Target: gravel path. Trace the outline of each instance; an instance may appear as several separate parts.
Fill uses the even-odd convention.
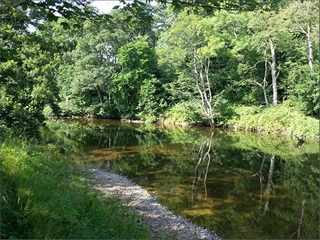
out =
[[[160,239],[165,234],[170,239],[212,239],[216,240],[220,239],[216,234],[208,230],[193,224],[186,219],[174,214],[162,206],[157,202],[156,198],[151,196],[147,191],[123,176],[102,170],[96,167],[92,167],[89,169],[93,176],[93,180],[92,184],[94,189],[118,198],[128,203],[129,208],[145,218],[150,226],[153,239]]]

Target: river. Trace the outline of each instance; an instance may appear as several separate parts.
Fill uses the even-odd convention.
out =
[[[189,127],[167,126],[127,123],[111,120],[66,120],[47,121],[47,127],[41,131],[45,143],[55,143],[64,152],[77,155],[81,164],[92,164],[109,171],[114,171],[126,176],[156,196],[161,204],[173,212],[188,218],[194,223],[213,230],[222,238],[235,239],[319,239],[319,142],[308,142],[301,144],[291,139],[270,135],[261,135],[223,130],[212,130],[206,127]]]

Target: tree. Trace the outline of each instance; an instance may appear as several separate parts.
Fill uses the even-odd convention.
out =
[[[99,24],[95,24],[89,21],[85,21],[82,34],[77,38],[77,42],[72,52],[66,52],[63,58],[64,64],[60,65],[59,83],[61,88],[61,95],[64,100],[61,105],[66,114],[84,114],[93,116],[106,117],[112,115],[111,84],[111,79],[115,65],[115,57],[116,51],[108,30]]]
[[[66,35],[75,40],[72,48],[64,54],[62,58],[63,62],[60,64],[59,83],[61,90],[61,97],[63,100],[60,105],[65,115],[86,115],[102,117],[116,118],[120,117],[116,107],[116,101],[117,97],[114,93],[118,87],[113,82],[113,78],[119,68],[117,57],[119,50],[128,43],[134,42],[136,38],[142,34],[145,34],[153,38],[153,32],[151,28],[151,24],[144,22],[143,24],[129,12],[120,10],[114,10],[111,14],[114,20],[106,23],[100,23],[88,20],[84,21],[83,28],[76,31],[72,29],[61,33],[62,26],[59,27],[59,19],[54,29],[58,32],[53,32],[53,37],[57,34],[61,36]],[[132,18],[132,23],[128,26],[124,19],[130,15]],[[63,44],[65,38],[61,37],[58,44]],[[66,21],[64,18],[60,21]]]
[[[224,46],[224,42],[218,37],[212,34],[212,29],[210,29],[210,21],[206,18],[202,18],[192,14],[188,14],[186,11],[180,15],[166,34],[163,34],[164,39],[159,41],[167,42],[163,45],[158,45],[165,49],[158,48],[161,55],[162,60],[175,65],[177,69],[177,74],[183,76],[182,71],[189,75],[193,72],[193,82],[194,90],[191,89],[191,98],[199,99],[201,109],[203,114],[213,128],[214,125],[213,98],[214,93],[212,91],[215,87],[213,86],[212,71],[211,66],[218,54]]]
[[[85,19],[94,19],[99,20],[108,19],[111,17],[108,15],[98,15],[98,13],[88,6],[92,1],[90,0],[42,0],[38,1],[30,0],[5,0],[0,3],[0,15],[3,21],[12,21],[11,15],[18,9],[26,12],[26,19],[28,19],[29,24],[36,25],[38,24],[38,20],[57,21],[61,17],[68,19],[73,19],[75,18],[84,20]],[[66,29],[70,28],[69,22],[61,22],[62,26]],[[78,23],[71,22],[73,26],[78,27]]]
[[[99,15],[99,14],[88,7],[93,0],[42,0],[38,1],[32,0],[3,0],[0,5],[0,14],[1,18],[6,18],[10,15],[5,14],[9,13],[15,9],[19,8],[32,13],[28,17],[30,21],[36,16],[49,21],[56,21],[61,17],[68,19],[76,18],[96,20],[105,20],[109,21],[112,17],[108,14]],[[189,0],[157,0],[157,3],[162,4],[171,4],[174,10],[179,11],[185,8],[191,8],[195,11],[204,11],[207,13],[211,14],[215,11],[225,10],[234,11],[244,11],[260,9],[271,9],[277,7],[283,0],[269,0],[265,1],[259,0],[243,0],[239,1],[227,0],[203,0],[199,1]],[[152,16],[145,10],[149,8],[151,0],[135,0],[131,1],[123,0],[119,0],[119,4],[113,8],[117,9],[121,6],[124,10],[128,10],[137,17],[145,20],[146,21],[152,21]],[[66,28],[70,27],[69,23],[65,22],[60,23]],[[125,19],[130,21],[130,17]],[[77,24],[72,26],[78,26]]]
[[[155,77],[157,70],[157,62],[155,53],[147,36],[142,37],[138,36],[134,42],[128,43],[119,49],[117,56],[119,67],[120,65],[120,71],[115,76],[113,80],[114,93],[117,109],[121,117],[132,119],[137,118],[138,114],[148,115],[153,113],[149,111],[156,111],[159,107],[158,95],[153,94],[157,91],[158,80]]]
[[[272,8],[277,6],[283,1],[279,0],[270,1],[272,0],[265,1],[255,0],[243,0],[239,1],[225,0],[202,0],[198,1],[190,0],[157,0],[158,3],[163,4],[168,4],[172,5],[175,10],[181,10],[184,8],[192,8],[195,10],[203,10],[208,13],[212,13],[213,11],[226,10],[232,11],[233,10],[238,11],[249,10],[253,10],[261,8]],[[139,0],[134,0],[133,3],[128,3],[125,1],[119,1],[125,4],[129,7],[137,8],[137,9],[141,8],[141,4],[143,7],[143,1]],[[146,4],[152,1],[150,0],[145,0]]]
[[[263,13],[253,13],[250,20],[249,25],[252,29],[254,33],[252,39],[253,46],[257,49],[257,51],[264,54],[265,61],[268,63],[268,68],[270,69],[271,73],[272,99],[272,104],[277,105],[279,99],[278,92],[278,79],[280,72],[279,63],[277,63],[277,58],[280,57],[277,53],[281,53],[285,49],[288,47],[287,39],[291,39],[285,27],[282,23],[282,21],[275,12],[265,12]],[[264,73],[268,72],[265,68]],[[267,65],[264,66],[267,67]]]
[[[300,109],[307,114],[314,116],[318,114],[319,108],[319,101],[320,103],[318,88],[319,64],[319,38],[319,16],[316,2],[312,1],[304,1],[302,2],[293,2],[286,7],[282,13],[282,15],[285,20],[284,24],[286,25],[288,31],[292,37],[292,47],[291,52],[295,55],[286,61],[286,65],[291,68],[287,75],[287,80],[290,85],[295,87],[290,88],[289,100]]]
[[[58,97],[58,91],[55,80],[55,73],[56,67],[54,63],[57,56],[45,47],[47,43],[33,34],[29,33],[26,27],[27,21],[25,13],[19,9],[15,9],[12,17],[16,21],[8,22],[1,22],[0,27],[0,34],[1,40],[0,50],[2,54],[0,63],[1,93],[0,111],[1,117],[1,125],[14,129],[19,134],[23,133],[27,135],[32,135],[42,123],[44,119],[43,110],[46,105],[50,105],[56,114],[58,114],[58,109],[57,105]]]

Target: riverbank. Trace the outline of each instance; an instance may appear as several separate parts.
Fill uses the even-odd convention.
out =
[[[157,202],[156,198],[148,194],[148,192],[126,178],[122,176],[93,167],[87,171],[82,167],[77,166],[72,157],[66,153],[62,154],[57,146],[52,144],[42,145],[8,137],[1,144],[2,161],[1,166],[1,232],[1,239],[15,238],[20,239],[134,239],[219,239],[216,235],[208,230],[194,225],[187,220],[172,213]],[[104,195],[98,195],[97,190]]]
[[[284,103],[276,106],[267,107],[253,107],[241,106],[233,107],[233,112],[232,117],[226,120],[225,124],[229,129],[251,131],[251,132],[273,134],[290,137],[299,141],[319,141],[319,119],[307,116],[306,116],[300,112]]]
[[[216,240],[220,239],[216,234],[208,230],[193,224],[186,219],[174,214],[164,207],[159,204],[155,196],[152,196],[145,190],[125,177],[111,172],[105,171],[96,167],[90,167],[89,170],[91,172],[93,177],[90,182],[93,188],[102,194],[107,195],[121,199],[131,210],[143,217],[150,227],[152,239],[211,239]]]
[[[230,106],[228,114],[224,116],[221,115],[217,121],[216,119],[216,128],[222,128],[229,129],[233,131],[246,131],[261,134],[271,134],[288,137],[298,140],[299,143],[307,141],[320,141],[320,124],[319,119],[305,115],[296,109],[292,107],[287,103],[283,103],[276,106],[264,107],[266,106]],[[200,119],[199,114],[194,117],[192,112],[186,112],[183,114],[176,115],[168,114],[162,118],[158,118],[153,124],[162,125],[173,125],[185,127],[202,126],[209,127],[209,125],[204,119]],[[142,120],[120,119],[121,122],[136,123],[142,124],[147,122]],[[95,119],[94,116],[71,116],[67,118],[74,118]]]
[[[53,144],[37,144],[6,136],[1,142],[1,166],[0,170],[1,176],[1,212],[0,239],[150,239],[148,226],[135,214],[129,211],[119,200],[112,198],[98,197],[91,188],[86,180],[87,172],[78,166],[71,155],[60,153],[60,148]]]

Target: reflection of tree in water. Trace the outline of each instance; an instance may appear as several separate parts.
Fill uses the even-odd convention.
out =
[[[96,150],[102,148],[100,147],[102,140],[104,141],[104,145],[107,144],[107,147],[110,148],[114,147],[116,145],[119,134],[120,128],[119,126],[118,128],[116,128],[108,130],[109,135],[108,133],[107,137],[103,138],[102,135],[99,135],[99,139]],[[106,160],[104,163],[104,166],[106,170],[109,170],[111,165],[111,164],[110,160]]]
[[[261,166],[258,172],[253,175],[253,177],[258,176],[259,176],[260,186],[260,199],[259,212],[261,217],[265,216],[266,214],[269,210],[269,206],[272,189],[274,188],[273,179],[273,175],[275,167],[276,157],[275,155],[264,154],[263,157],[262,161]],[[296,239],[300,239],[301,233],[301,229],[303,225],[304,221],[305,206],[306,202],[305,198],[303,198],[301,204],[301,208],[300,217],[298,220],[298,225],[297,229],[290,237],[290,239],[296,235]],[[264,168],[265,163],[267,159],[270,159],[269,170],[267,171]],[[265,180],[264,173],[266,174],[267,173],[267,181],[265,190],[263,190],[264,180]],[[257,222],[261,220],[255,216],[253,212],[252,211],[252,215]],[[265,201],[264,203],[262,202]]]
[[[203,183],[205,192],[205,196],[204,200],[206,200],[207,196],[207,186],[206,182],[207,180],[207,176],[211,159],[212,142],[213,132],[211,131],[209,135],[202,143],[199,150],[198,155],[198,160],[197,164],[195,168],[195,177],[193,181],[192,190],[191,203],[193,204],[194,203],[195,187],[196,182],[199,182],[203,177]]]
[[[259,176],[260,184],[260,203],[259,211],[263,217],[269,210],[269,205],[272,188],[274,188],[273,181],[273,174],[275,166],[276,157],[273,155],[264,154],[263,157],[262,161],[261,166],[258,172],[253,175],[253,177],[258,176]],[[264,169],[264,167],[265,163],[268,158],[270,159],[270,163],[268,172]],[[264,179],[265,181],[264,173],[266,173],[267,172],[268,174],[266,188],[263,192]],[[261,213],[261,209],[263,205],[263,212]],[[257,219],[252,212],[253,217],[257,220]],[[265,203],[263,204],[264,199],[265,199]]]
[[[260,186],[260,204],[259,211],[262,216],[264,216],[269,210],[269,205],[272,188],[274,188],[273,180],[273,174],[275,166],[276,157],[273,155],[264,154],[263,157],[261,165],[259,171],[253,175],[253,177],[258,176],[259,176]],[[266,171],[264,167],[265,163],[268,158],[270,159],[269,171]],[[264,176],[266,172],[268,174],[266,187],[264,191],[263,190],[264,182],[265,178]],[[257,222],[258,220],[252,211],[252,215]],[[263,203],[264,199],[266,201]],[[262,212],[262,208],[263,206],[263,210]]]

